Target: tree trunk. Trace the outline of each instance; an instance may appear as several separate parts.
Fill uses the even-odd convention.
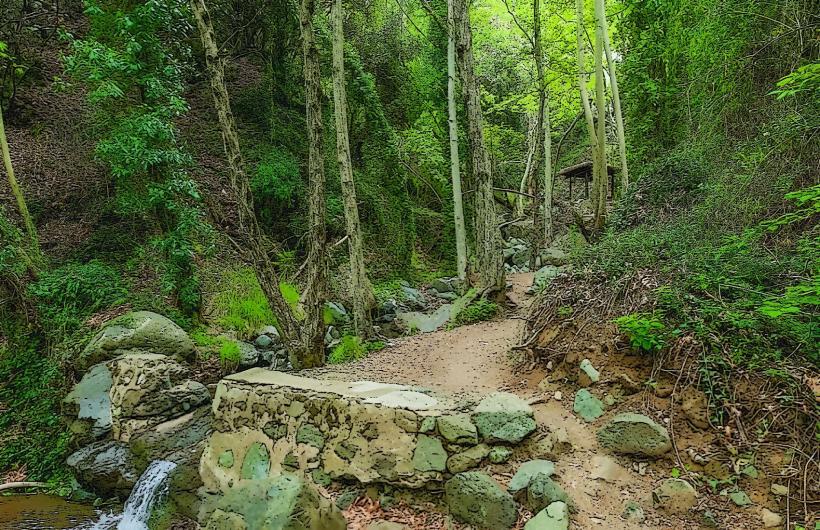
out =
[[[15,176],[12,164],[9,146],[7,140],[2,113],[2,108],[0,108],[0,147],[11,190],[16,200],[19,212],[24,223],[30,246],[29,252],[31,252],[39,254],[39,244],[37,232],[32,218],[27,207],[24,195]]]
[[[468,125],[468,134],[476,192],[474,201],[475,219],[476,261],[480,282],[479,286],[487,296],[495,294],[504,295],[505,279],[501,247],[501,236],[496,215],[492,175],[488,151],[486,146],[483,129],[479,87],[474,71],[472,40],[467,0],[458,0],[454,7],[454,15],[459,33],[457,52],[462,79]]]
[[[545,84],[544,93],[544,133],[545,137],[544,144],[545,169],[544,176],[544,243],[545,247],[551,244],[553,237],[552,203],[553,201],[553,175],[552,152],[551,125],[549,99],[549,91]]]
[[[303,52],[308,143],[308,201],[308,232],[307,281],[303,302],[306,318],[303,328],[302,343],[305,354],[304,367],[312,367],[324,364],[324,340],[325,328],[323,316],[327,285],[327,250],[325,218],[326,210],[322,111],[321,104],[322,96],[320,62],[313,23],[315,0],[301,0],[299,15]]]
[[[536,143],[537,143],[535,127],[537,121],[534,114],[527,114],[527,121],[528,125],[527,130],[527,153],[525,169],[523,173],[519,186],[519,194],[516,198],[515,209],[515,217],[520,218],[524,217],[525,211],[525,202],[526,194],[530,186],[529,178],[532,173],[531,169],[535,156]]]
[[[594,50],[595,60],[596,84],[597,130],[598,162],[598,194],[594,225],[596,229],[601,230],[606,222],[606,213],[608,182],[608,176],[606,154],[606,123],[605,84],[603,64],[604,50],[604,21],[605,15],[604,0],[595,0],[595,11],[596,33]]]
[[[454,0],[448,0],[448,116],[451,175],[453,194],[455,235],[457,256],[457,270],[459,279],[464,283],[467,278],[467,258],[466,229],[465,225],[458,141],[458,128],[455,90],[456,74],[456,60],[455,41],[456,29],[454,23]]]
[[[229,170],[230,185],[237,202],[237,210],[239,221],[239,236],[243,247],[246,251],[245,257],[253,267],[258,281],[272,310],[276,313],[281,334],[297,364],[302,364],[303,357],[300,346],[298,326],[287,303],[284,299],[279,288],[279,280],[272,262],[267,253],[263,235],[256,220],[249,180],[245,171],[236,127],[224,78],[224,65],[219,55],[212,23],[204,0],[191,0],[190,4],[197,23],[205,55],[205,61],[216,109]]]
[[[367,274],[363,254],[363,243],[351,159],[347,116],[348,112],[345,82],[344,57],[343,9],[342,0],[334,0],[331,12],[332,23],[333,89],[337,155],[341,184],[348,241],[351,281],[351,291],[353,306],[354,327],[358,336],[362,339],[369,339],[373,333],[370,310],[375,306],[375,300]]]
[[[621,176],[619,190],[619,196],[623,196],[627,189],[629,183],[629,179],[627,162],[624,125],[616,71],[616,66],[612,53],[608,28],[608,22],[604,11],[602,21],[603,26],[604,48],[606,55],[611,86],[614,110],[617,136],[621,166]]]
[[[541,228],[539,204],[537,199],[538,195],[538,180],[537,176],[540,169],[541,156],[545,152],[545,135],[544,118],[546,106],[545,75],[542,52],[541,41],[540,0],[533,0],[534,29],[533,34],[533,53],[536,69],[539,103],[536,122],[536,137],[534,162],[531,169],[532,173],[529,179],[530,183],[530,192],[533,197],[532,212],[532,219],[533,223],[531,237],[530,269],[534,270],[536,266],[536,259],[540,249],[545,242]]]
[[[598,173],[598,151],[594,120],[590,106],[588,93],[586,85],[587,79],[585,71],[584,54],[584,0],[576,0],[576,18],[577,22],[576,27],[577,59],[579,92],[588,132],[591,151],[593,167],[593,195],[591,202],[594,211],[598,204],[596,191],[597,187]]]

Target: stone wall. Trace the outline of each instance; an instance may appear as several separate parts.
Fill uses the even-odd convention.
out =
[[[431,487],[440,488],[450,475],[480,465],[491,453],[504,454],[499,449],[519,442],[536,428],[529,407],[514,395],[499,393],[487,397],[471,413],[457,403],[449,404],[407,387],[369,382],[348,383],[313,379],[260,369],[252,369],[226,378],[220,382],[213,402],[214,430],[202,455],[200,470],[206,494],[224,495],[234,488],[285,473],[304,475],[320,485],[336,479],[353,480],[363,483],[384,483],[413,488]]]

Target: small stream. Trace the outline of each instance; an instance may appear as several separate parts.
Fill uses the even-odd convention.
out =
[[[91,506],[67,501],[61,497],[41,494],[34,495],[22,495],[0,496],[0,529],[7,530],[65,530],[91,527],[101,516],[101,512]]]
[[[165,461],[153,461],[135,485],[121,513],[104,513],[90,506],[67,501],[61,497],[48,495],[17,495],[0,497],[0,530],[148,530],[147,523],[155,506],[162,501],[168,492],[168,477],[176,467],[176,463]]]

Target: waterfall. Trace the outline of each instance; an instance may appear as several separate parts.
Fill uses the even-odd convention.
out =
[[[168,478],[170,474],[176,467],[175,463],[167,461],[153,461],[142,475],[131,492],[121,514],[106,514],[95,524],[87,530],[148,530],[147,522],[154,507],[168,492]]]

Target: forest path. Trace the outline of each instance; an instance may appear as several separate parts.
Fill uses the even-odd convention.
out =
[[[533,298],[526,292],[532,284],[534,273],[508,275],[508,296],[514,307],[507,309],[503,318],[391,340],[387,347],[355,363],[333,366],[322,370],[330,378],[365,380],[421,386],[435,392],[452,395],[483,394],[499,390],[530,396],[544,376],[541,370],[527,371],[521,369],[519,360],[512,355],[512,348],[518,343],[525,325],[526,312]]]
[[[640,474],[626,467],[632,465],[628,459],[615,458],[598,447],[593,426],[582,421],[572,411],[572,397],[577,389],[571,386],[562,389],[564,396],[560,402],[537,387],[546,374],[539,367],[531,371],[515,354],[513,348],[519,341],[526,322],[527,311],[534,298],[526,292],[533,283],[534,273],[508,275],[508,297],[511,304],[502,318],[390,341],[388,347],[354,363],[329,367],[322,370],[329,379],[370,380],[388,383],[398,383],[426,388],[438,394],[474,397],[500,390],[514,393],[532,402],[536,421],[542,429],[552,432],[565,431],[572,448],[556,459],[556,476],[575,504],[571,529],[669,529],[679,527],[651,510],[651,491],[657,480],[656,472]],[[642,523],[628,522],[621,518],[625,501],[637,501],[647,512],[647,520]],[[494,476],[505,484],[511,476],[505,471]]]

